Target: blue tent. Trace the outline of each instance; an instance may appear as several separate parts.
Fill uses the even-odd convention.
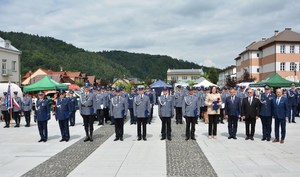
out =
[[[161,88],[166,87],[171,88],[173,87],[169,84],[168,84],[161,80],[158,80],[158,81],[150,85],[150,88],[154,89],[157,88]]]

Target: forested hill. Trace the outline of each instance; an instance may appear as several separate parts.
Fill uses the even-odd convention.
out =
[[[110,80],[113,78],[126,76],[127,77],[136,77],[142,79],[166,79],[166,72],[168,68],[175,69],[193,68],[195,69],[203,67],[193,63],[181,60],[174,59],[168,56],[160,55],[139,54],[122,51],[114,51],[90,52],[80,48],[78,48],[61,40],[50,37],[40,37],[42,36],[13,32],[6,32],[0,31],[0,35],[3,39],[10,40],[13,46],[22,51],[21,62],[22,74],[24,74],[30,70],[34,71],[38,68],[41,68],[55,70],[59,71],[61,66],[65,71],[79,71],[87,73],[90,75],[96,75],[97,78]],[[205,67],[202,69],[206,72],[209,68]]]

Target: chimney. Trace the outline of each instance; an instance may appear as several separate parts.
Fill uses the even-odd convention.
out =
[[[285,30],[287,30],[291,31],[293,29],[291,28],[285,28]]]
[[[10,48],[11,42],[9,40],[5,40],[5,48]]]
[[[262,38],[262,41],[265,41],[266,39],[267,38]]]
[[[278,35],[278,32],[280,31],[276,30],[274,32],[274,36]]]

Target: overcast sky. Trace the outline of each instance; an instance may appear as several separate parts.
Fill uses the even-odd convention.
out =
[[[287,26],[300,33],[300,0],[294,0],[205,0],[89,0],[0,0],[0,30],[7,31],[23,32],[43,36],[50,36],[90,51],[119,50],[142,53],[168,55],[172,57],[189,61],[208,66],[215,66],[219,68],[223,68],[229,65],[235,64],[234,58],[245,49],[247,45],[264,37],[271,37],[275,30],[283,31]]]

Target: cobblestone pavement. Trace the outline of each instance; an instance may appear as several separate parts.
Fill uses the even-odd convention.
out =
[[[166,141],[167,161],[167,171],[168,177],[188,176],[191,177],[213,177],[218,176],[214,170],[196,141],[191,140],[185,141],[185,124],[180,124],[176,125],[175,121],[172,121],[172,141]]]
[[[108,125],[108,124],[101,127],[94,131],[94,137],[93,135],[94,141],[92,142],[83,142],[83,138],[67,148],[57,154],[46,161],[37,166],[23,175],[23,177],[41,177],[41,176],[45,177],[50,176],[52,177],[57,176],[61,177],[66,176],[74,169],[93,152],[111,136],[114,132],[114,126]],[[97,127],[94,125],[95,129]]]

